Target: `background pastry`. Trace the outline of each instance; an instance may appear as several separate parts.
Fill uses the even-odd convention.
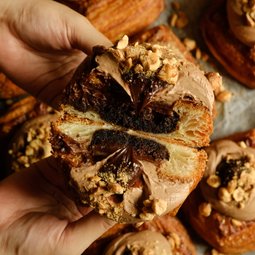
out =
[[[61,116],[57,122],[53,124],[52,146],[54,155],[62,160],[70,173],[71,182],[81,200],[93,207],[100,213],[119,222],[150,220],[157,216],[169,213],[175,214],[180,206],[198,182],[203,172],[206,160],[204,151],[195,147],[207,146],[212,129],[212,114],[214,99],[212,88],[204,73],[191,63],[186,60],[178,50],[170,45],[166,46],[155,44],[140,44],[128,45],[128,38],[124,38],[115,46],[108,49],[97,47],[90,63],[86,62],[79,67],[72,81],[65,91]]]
[[[250,0],[246,1],[232,0],[217,0],[212,2],[207,11],[203,14],[203,18],[201,22],[201,28],[204,39],[209,49],[216,59],[221,63],[228,73],[249,88],[255,88],[255,62],[254,39],[255,29],[254,25],[255,23],[254,8],[255,6],[254,1]]]
[[[15,133],[9,144],[8,153],[8,158],[6,168],[7,169],[12,172],[16,172],[28,167],[32,164],[38,161],[51,155],[51,146],[49,141],[50,131],[50,123],[56,119],[56,115],[52,114],[45,114],[47,115],[38,116],[32,119],[25,122]]]
[[[254,215],[255,201],[255,148],[254,144],[255,138],[255,129],[250,131],[236,134],[227,138],[213,142],[211,146],[206,149],[208,156],[207,168],[204,176],[199,186],[187,200],[184,205],[184,212],[188,217],[189,221],[198,234],[219,251],[225,253],[240,253],[250,251],[255,249],[255,219]]]
[[[16,97],[21,96],[27,93],[21,89],[12,82],[2,73],[0,73],[0,100],[3,99],[10,99]]]
[[[163,44],[170,44],[172,45],[180,51],[187,60],[195,64],[196,64],[196,61],[192,55],[187,49],[181,41],[175,34],[167,25],[162,24],[157,26],[156,26],[138,33],[134,35],[134,36],[130,38],[130,41],[135,43],[136,42],[142,43],[145,42]]]
[[[126,35],[131,36],[143,30],[156,20],[163,10],[165,5],[164,0],[142,0],[138,1],[128,0],[59,0],[57,1],[65,4],[84,15],[97,29],[109,38],[113,42],[120,39],[123,35],[128,34]]]
[[[140,226],[128,224],[118,224],[108,231],[91,245],[82,255],[117,254],[124,254],[124,252],[129,252],[129,254],[137,254],[134,250],[138,248],[141,253],[138,254],[147,254],[146,252],[150,252],[149,254],[167,254],[192,255],[196,254],[195,248],[185,228],[177,218],[167,215],[157,218],[152,221],[146,222]]]

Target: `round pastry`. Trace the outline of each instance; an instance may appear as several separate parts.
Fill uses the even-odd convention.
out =
[[[219,251],[225,253],[240,253],[255,250],[255,216],[254,212],[255,206],[255,129],[244,133],[239,133],[225,139],[216,141],[209,147],[206,150],[208,154],[208,161],[206,170],[203,178],[199,186],[186,201],[183,208],[191,224],[198,234]]]
[[[9,146],[8,151],[9,156],[7,169],[10,169],[11,172],[16,172],[21,170],[42,159],[51,155],[51,145],[49,141],[50,127],[51,122],[56,119],[56,115],[52,114],[48,114],[36,117],[32,119],[25,122],[21,127],[14,135],[10,142]]]
[[[112,48],[96,47],[90,60],[80,66],[64,94],[62,109],[59,120],[53,124],[51,141],[54,155],[62,161],[69,172],[71,183],[82,202],[93,207],[100,213],[119,222],[129,222],[154,219],[152,218],[169,213],[175,214],[183,202],[199,181],[203,173],[206,161],[205,151],[197,149],[208,144],[210,135],[212,131],[212,117],[214,98],[212,87],[208,80],[200,69],[184,58],[178,50],[170,45],[165,46],[156,44],[142,43],[128,44],[128,38],[124,37]]]
[[[12,133],[10,132],[12,132],[26,121],[35,117],[49,113],[53,113],[54,111],[51,107],[43,103],[32,96],[27,96],[23,98],[20,98],[7,109],[5,109],[3,113],[0,117],[0,138],[6,137]]]
[[[95,255],[130,254],[130,255],[135,254],[168,255],[172,254],[187,255],[192,255],[196,254],[195,248],[185,228],[177,218],[167,215],[157,218],[152,221],[147,222],[140,226],[125,224],[118,224],[108,231],[91,245],[82,255]]]
[[[255,38],[255,2],[251,0],[244,1],[240,0],[216,0],[218,1],[213,1],[208,10],[204,13],[201,25],[202,33],[205,41],[210,51],[229,73],[231,75],[247,87],[251,88],[255,88],[255,50],[254,46]]]

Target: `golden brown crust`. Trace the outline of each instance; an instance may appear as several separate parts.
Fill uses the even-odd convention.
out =
[[[233,218],[222,214],[213,209],[209,214],[209,216],[203,216],[199,208],[200,205],[206,202],[202,196],[199,187],[194,191],[193,191],[183,205],[182,209],[188,220],[197,233],[211,245],[219,251],[223,253],[241,253],[254,250],[255,248],[255,221],[243,221],[237,220]],[[245,142],[247,146],[255,148],[255,128],[247,131],[236,133],[218,140],[228,139],[232,140],[236,142]]]
[[[250,53],[250,48],[239,41],[230,31],[227,19],[226,8],[226,0],[218,0],[213,2],[208,11],[204,13],[203,18],[201,22],[201,26],[202,34],[207,45],[209,49],[214,56],[223,66],[227,71],[231,75],[246,86],[250,88],[255,88],[255,62]]]
[[[64,0],[59,1],[68,5],[87,17],[94,26],[111,40],[115,41],[119,39],[126,34],[130,36],[144,29],[156,20],[164,8],[164,0],[142,0],[138,1],[128,0],[103,0],[88,0],[78,1]]]
[[[39,101],[33,97],[32,96],[28,96],[13,104],[0,118],[0,132],[1,136],[6,135],[18,125],[24,122],[28,119],[30,119],[36,116],[42,115],[50,111],[51,111],[50,107]]]
[[[112,240],[123,234],[130,232],[134,232],[147,230],[156,231],[162,233],[169,240],[172,245],[173,251],[172,249],[173,254],[188,255],[196,255],[195,247],[190,238],[185,228],[179,220],[175,217],[170,216],[166,215],[155,219],[153,221],[147,222],[142,225],[117,224],[98,239],[82,254],[85,255],[96,255],[103,254],[104,249],[107,245]]]
[[[20,96],[26,94],[26,92],[20,88],[11,81],[2,73],[0,73],[0,99],[10,99],[14,97]]]
[[[255,248],[255,221],[237,221],[233,220],[233,218],[225,216],[219,213],[214,210],[213,209],[211,213],[207,218],[199,213],[199,207],[204,201],[198,189],[191,194],[185,202],[182,209],[187,219],[197,233],[206,241],[220,252],[233,254],[234,253],[241,253],[254,250]]]

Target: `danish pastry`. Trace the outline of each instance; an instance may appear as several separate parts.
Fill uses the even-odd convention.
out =
[[[146,28],[156,20],[164,8],[164,0],[141,0],[139,1],[127,0],[59,0],[57,1],[65,4],[84,15],[95,27],[112,41],[114,42],[119,39],[125,34],[131,36]]]
[[[206,150],[208,154],[208,161],[206,170],[203,178],[198,187],[185,202],[184,207],[184,212],[192,225],[199,235],[220,252],[230,254],[247,252],[255,249],[255,218],[254,214],[255,202],[255,129],[250,131],[239,133],[223,139],[214,142]]]
[[[202,34],[209,49],[218,61],[222,64],[226,71],[244,85],[250,88],[255,88],[255,51],[254,47],[255,37],[255,10],[254,12],[255,5],[254,1],[250,0],[246,1],[232,0],[217,0],[212,2],[210,8],[204,13],[201,25]]]
[[[100,238],[93,243],[82,255],[121,254],[150,254],[161,255],[165,254],[168,255],[172,254],[187,255],[187,254],[192,255],[196,254],[194,245],[191,240],[185,228],[177,218],[166,215],[161,217],[156,218],[152,221],[146,222],[143,225],[139,226],[128,224],[118,224],[108,231]]]
[[[170,213],[174,215],[191,191],[195,188],[203,173],[206,161],[206,153],[198,148],[208,145],[213,123],[212,115],[214,99],[212,87],[202,71],[192,63],[187,61],[179,51],[170,45],[164,45],[144,43],[128,44],[128,38],[124,37],[113,47],[107,49],[103,47],[95,47],[93,56],[79,67],[71,82],[64,92],[62,109],[60,118],[52,125],[52,136],[51,141],[54,155],[62,160],[70,176],[71,182],[82,202],[93,207],[100,213],[119,222],[130,222],[153,219],[154,217]]]
[[[56,119],[56,114],[46,114],[44,115],[38,116],[24,122],[22,126],[15,132],[12,138],[9,143],[8,150],[8,157],[6,169],[8,169],[12,172],[17,172],[25,168],[38,161],[51,155],[51,146],[49,142],[50,127],[50,123]]]

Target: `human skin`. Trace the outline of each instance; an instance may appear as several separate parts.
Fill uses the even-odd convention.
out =
[[[86,18],[66,6],[50,0],[0,0],[0,30],[1,34],[0,47],[0,69],[11,79],[22,88],[43,101],[56,105],[56,99],[62,91],[69,81],[78,65],[83,61],[86,55],[92,53],[92,47],[99,44],[101,45],[110,46],[111,42],[103,35],[94,28]]]
[[[9,255],[35,255],[79,255],[95,240],[114,224],[114,222],[97,214],[89,208],[78,206],[71,198],[69,187],[67,186],[61,171],[57,166],[54,158],[48,158],[35,164],[29,169],[23,170],[4,179],[0,184],[0,201],[1,205],[0,214],[0,254]]]
[[[0,0],[0,70],[26,91],[45,102],[55,107],[58,103],[58,97],[70,80],[76,68],[92,50],[92,47],[98,44],[108,46],[112,43],[94,28],[86,18],[65,6],[50,0]],[[76,204],[70,193],[70,189],[64,180],[63,173],[56,159],[49,158],[35,164],[31,168],[12,175],[0,182],[0,254],[11,255],[35,255],[79,255],[97,238],[113,225],[112,221],[97,214],[89,208],[82,207]]]

